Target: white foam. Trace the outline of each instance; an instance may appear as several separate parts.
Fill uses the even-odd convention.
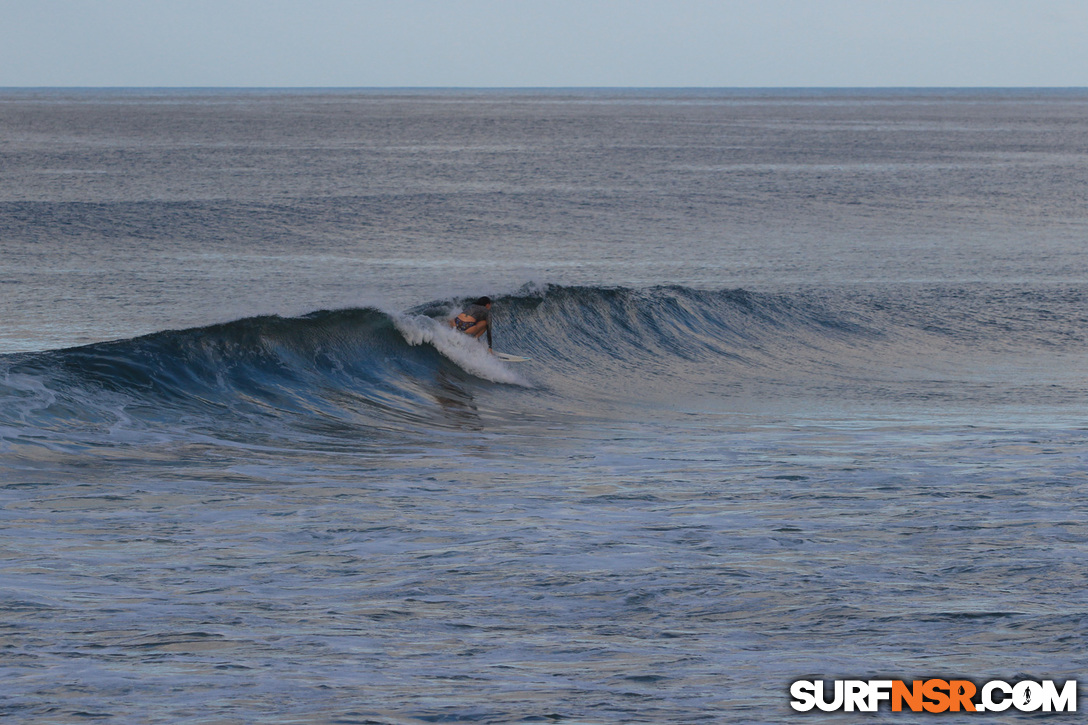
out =
[[[526,386],[530,385],[508,365],[489,353],[485,344],[480,341],[451,328],[444,322],[424,316],[399,314],[392,316],[395,326],[409,344],[414,346],[429,344],[468,373],[493,382]]]

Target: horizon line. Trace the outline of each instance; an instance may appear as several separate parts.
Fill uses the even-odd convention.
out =
[[[412,85],[362,85],[358,86],[330,85],[160,85],[0,85],[0,91],[21,90],[296,90],[409,91],[574,91],[578,90],[645,91],[674,90],[709,91],[812,91],[820,90],[881,91],[919,90],[940,91],[973,90],[1088,90],[1088,86],[1050,85],[1017,85],[1007,86],[985,85],[895,85],[883,86],[861,85],[785,85],[717,86],[695,85],[662,86],[606,85],[561,85],[491,86],[452,85],[446,86]]]

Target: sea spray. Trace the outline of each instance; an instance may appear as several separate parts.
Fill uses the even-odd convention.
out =
[[[429,344],[466,371],[481,378],[494,382],[526,386],[530,384],[514,371],[511,367],[489,353],[481,341],[450,328],[442,322],[425,316],[407,314],[393,316],[394,325],[411,347]]]

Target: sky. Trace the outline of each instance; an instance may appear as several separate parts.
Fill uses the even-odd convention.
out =
[[[1088,0],[0,0],[0,86],[290,87],[961,87],[1088,86]]]

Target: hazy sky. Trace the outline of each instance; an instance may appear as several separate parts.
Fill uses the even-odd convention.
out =
[[[0,86],[986,86],[1088,86],[1088,0],[0,0]]]

